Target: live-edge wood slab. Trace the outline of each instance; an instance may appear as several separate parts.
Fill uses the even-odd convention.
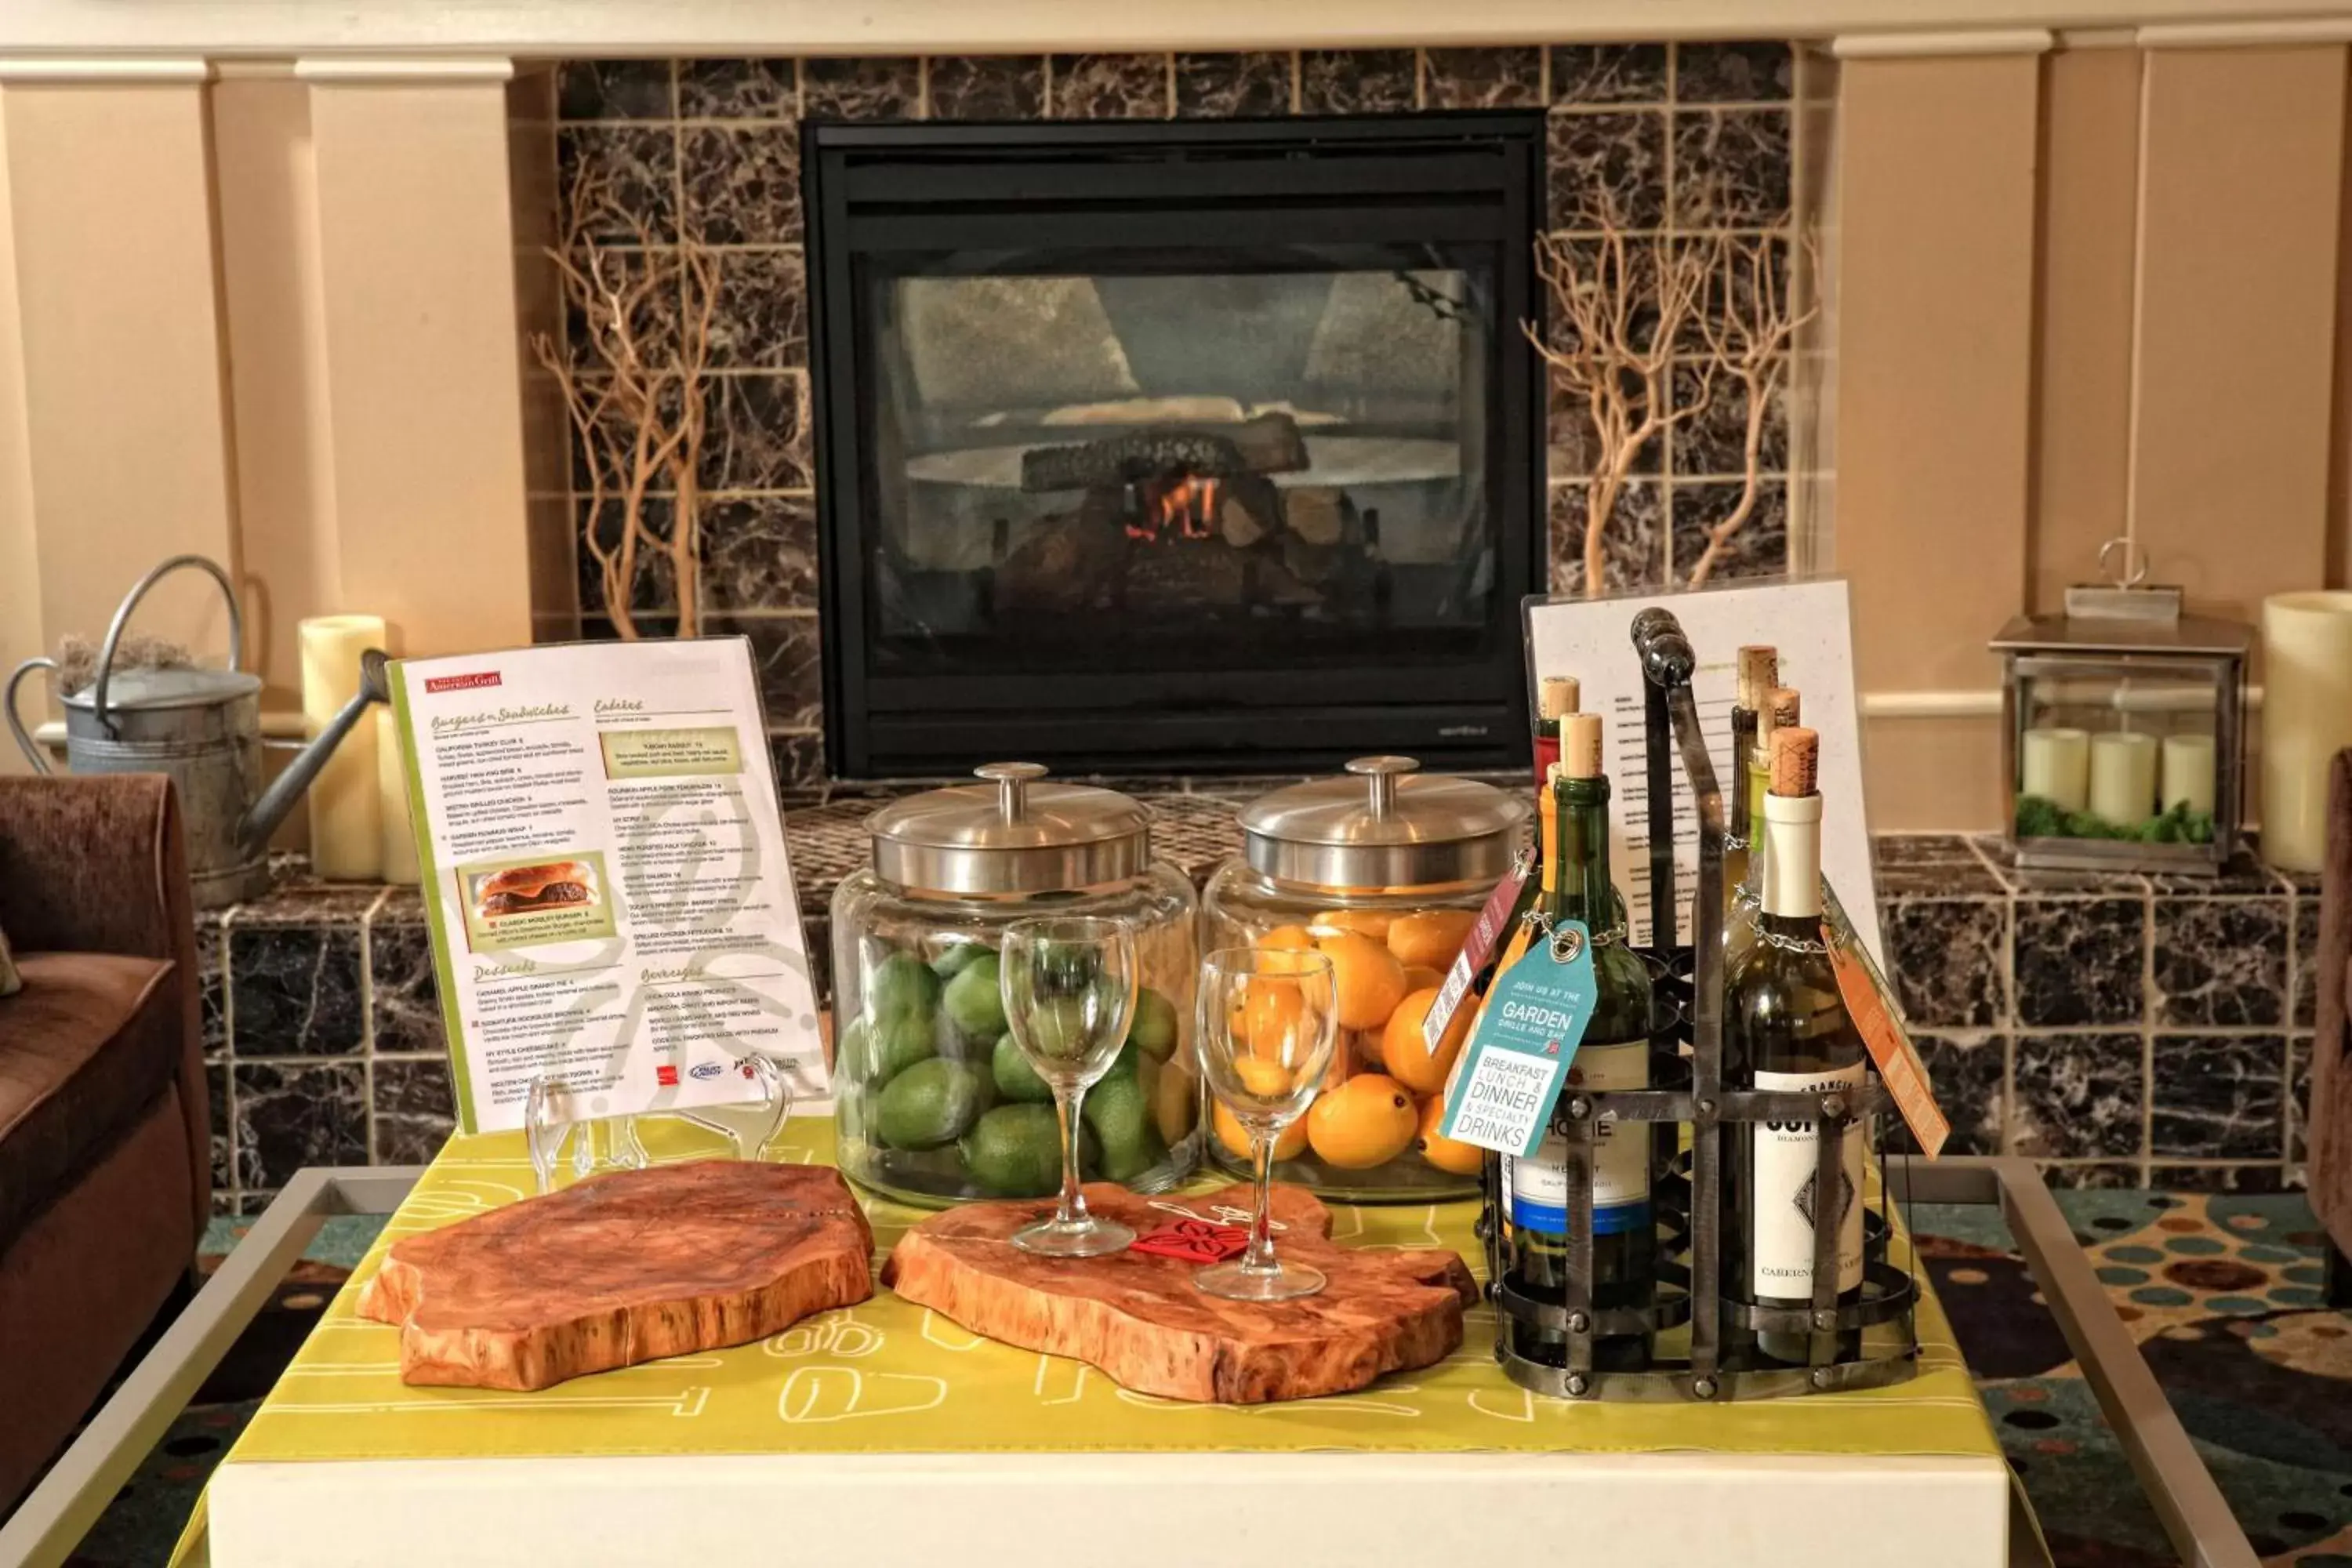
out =
[[[360,1315],[401,1327],[400,1368],[404,1383],[530,1391],[588,1373],[764,1338],[813,1313],[870,1298],[872,1231],[844,1179],[832,1168],[710,1159],[605,1174],[394,1243],[357,1303]]]
[[[1276,1186],[1273,1205],[1278,1255],[1321,1269],[1330,1282],[1318,1295],[1272,1304],[1230,1301],[1203,1293],[1192,1282],[1199,1265],[1131,1250],[1103,1258],[1070,1260],[1035,1257],[1013,1246],[1012,1234],[1052,1213],[1051,1201],[982,1203],[932,1215],[905,1234],[885,1265],[884,1280],[902,1298],[941,1313],[971,1331],[1010,1345],[1086,1361],[1129,1390],[1186,1401],[1245,1404],[1303,1398],[1357,1390],[1385,1373],[1433,1365],[1463,1342],[1465,1309],[1479,1298],[1462,1259],[1449,1250],[1355,1250],[1331,1242],[1328,1209],[1302,1189]],[[1145,1199],[1112,1184],[1092,1184],[1084,1190],[1092,1212],[1147,1234],[1179,1219],[1171,1203],[1202,1218],[1249,1208],[1249,1189],[1237,1184],[1201,1197]]]

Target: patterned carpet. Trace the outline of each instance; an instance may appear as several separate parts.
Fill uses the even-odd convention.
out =
[[[2238,1197],[2070,1190],[2056,1197],[2259,1553],[2275,1568],[2352,1568],[2352,1317],[2322,1305],[2319,1233],[2300,1196]],[[1994,1209],[1921,1206],[1912,1220],[1962,1345],[2061,1568],[2137,1568],[2176,1562]],[[164,1563],[205,1480],[381,1222],[343,1217],[329,1221],[296,1279],[289,1280],[86,1540],[68,1568],[153,1568]],[[235,1239],[225,1221],[209,1243],[224,1253]]]

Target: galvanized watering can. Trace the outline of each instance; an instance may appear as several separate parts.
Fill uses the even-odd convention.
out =
[[[180,798],[195,906],[206,909],[259,896],[268,888],[267,845],[272,834],[371,702],[388,699],[384,654],[373,648],[363,654],[360,689],[316,737],[301,749],[266,792],[261,788],[260,677],[242,668],[243,614],[228,574],[208,558],[191,554],[168,559],[142,577],[118,609],[107,632],[92,685],[61,699],[66,710],[68,763],[72,773],[163,773],[173,779]],[[230,615],[230,656],[226,669],[148,669],[112,674],[116,650],[139,600],[164,575],[188,566],[205,572],[221,586]],[[16,668],[0,696],[8,728],[37,772],[49,773],[49,762],[17,715],[16,688],[35,669],[57,670],[55,659],[37,657]]]

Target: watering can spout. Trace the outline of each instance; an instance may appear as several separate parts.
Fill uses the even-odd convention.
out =
[[[259,856],[273,834],[341,743],[374,702],[390,700],[386,654],[372,647],[362,655],[359,689],[339,712],[299,752],[237,823],[236,837],[240,850],[250,856]]]

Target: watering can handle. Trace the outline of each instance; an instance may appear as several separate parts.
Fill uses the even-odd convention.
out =
[[[243,633],[241,606],[228,574],[212,559],[197,554],[182,554],[161,563],[140,580],[116,611],[101,647],[97,668],[93,702],[94,718],[112,733],[107,701],[107,691],[117,647],[138,602],[165,575],[183,567],[197,567],[210,575],[221,588],[228,611],[230,637],[229,670],[241,668]]]
[[[47,759],[22,722],[17,710],[17,688],[26,677],[37,669],[47,669],[54,675],[58,665],[52,658],[41,657],[26,660],[13,671],[4,690],[0,690],[0,706],[5,706],[6,725],[37,773],[48,774],[53,771]]]

